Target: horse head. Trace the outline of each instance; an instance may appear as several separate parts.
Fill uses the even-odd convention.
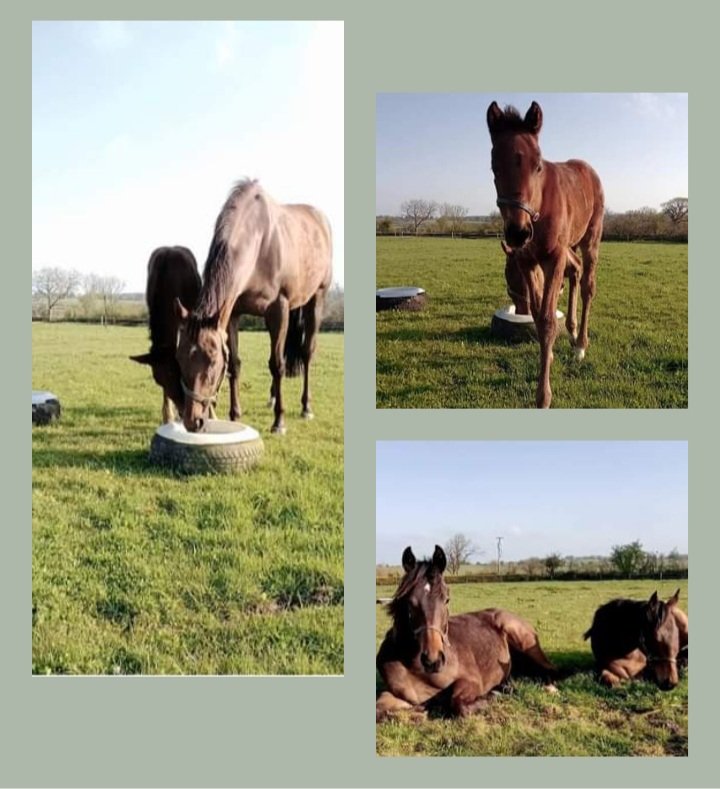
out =
[[[213,404],[225,374],[229,356],[226,331],[219,326],[219,315],[209,320],[195,318],[177,298],[175,304],[179,325],[176,357],[180,372],[180,384],[184,397],[182,416],[185,428],[192,433],[202,430],[209,415],[209,408]]]
[[[673,611],[678,602],[680,590],[678,589],[674,595],[665,602],[659,599],[656,591],[645,605],[641,638],[642,649],[646,655],[648,663],[648,672],[661,690],[670,690],[678,684],[677,658],[680,648],[680,634]]]
[[[171,399],[180,412],[184,406],[184,400],[179,367],[172,349],[159,349],[151,348],[150,353],[130,356],[130,360],[141,364],[150,366],[154,381],[162,388],[165,395]]]
[[[402,556],[402,564],[405,574],[390,604],[390,610],[398,637],[411,640],[419,656],[422,669],[429,673],[439,672],[444,666],[447,659],[447,641],[449,618],[449,590],[442,576],[448,562],[443,549],[436,545],[431,560],[417,561],[410,547],[406,548]]]
[[[497,196],[497,205],[503,218],[505,239],[511,248],[520,248],[532,240],[534,234],[533,225],[540,217],[539,211],[542,200],[544,173],[543,161],[538,142],[538,137],[542,124],[542,109],[534,101],[523,118],[514,107],[508,106],[504,111],[493,101],[487,111],[487,121],[492,143],[491,162]]]

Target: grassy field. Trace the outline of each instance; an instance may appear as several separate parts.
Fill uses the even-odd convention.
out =
[[[639,581],[489,583],[452,585],[451,612],[460,613],[495,606],[507,608],[527,618],[537,628],[543,648],[553,662],[573,674],[558,683],[559,694],[550,694],[529,680],[515,680],[513,693],[494,699],[480,714],[464,720],[427,719],[419,722],[400,718],[377,724],[377,752],[382,755],[480,756],[484,755],[528,756],[533,755],[659,756],[668,755],[683,756],[688,754],[688,679],[685,673],[677,689],[664,693],[647,681],[632,681],[615,690],[606,689],[595,680],[589,643],[582,640],[582,633],[590,626],[595,608],[614,597],[647,598],[656,589],[666,598],[681,587],[681,607],[687,611],[687,581]],[[378,647],[390,623],[384,607],[377,606],[377,641]],[[395,588],[379,585],[377,597],[390,597]]]
[[[312,379],[316,420],[307,423],[300,418],[300,378],[285,383],[288,435],[276,438],[268,432],[273,417],[266,407],[270,379],[267,367],[269,340],[265,333],[243,333],[239,339],[243,363],[240,395],[246,421],[260,430],[266,445],[261,465],[246,475],[180,478],[147,464],[150,439],[161,418],[161,390],[153,383],[149,369],[128,361],[128,355],[148,350],[146,329],[33,323],[33,389],[53,390],[61,400],[64,415],[56,426],[33,428],[33,637],[32,670],[38,673],[247,673],[252,674],[343,673],[343,335],[321,334]],[[220,397],[218,416],[228,416],[227,386]]]
[[[502,408],[533,407],[539,365],[539,349],[535,342],[512,344],[492,337],[489,328],[494,310],[509,304],[504,277],[504,258],[498,239],[461,239],[377,237],[377,287],[412,284],[426,289],[429,303],[423,312],[383,312],[376,315],[376,401],[379,408]],[[583,363],[575,363],[566,331],[558,337],[551,377],[554,408],[687,408],[688,311],[687,290],[688,245],[605,242],[601,245],[597,293],[590,318],[590,347]],[[566,312],[567,286],[559,307]]]

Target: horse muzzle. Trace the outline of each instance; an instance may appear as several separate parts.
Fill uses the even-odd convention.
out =
[[[532,225],[520,225],[513,223],[506,223],[504,230],[505,241],[512,250],[519,249],[525,246],[532,238]]]
[[[428,673],[438,673],[445,666],[446,660],[444,652],[440,651],[436,660],[431,660],[427,652],[421,652],[420,660],[424,670]]]

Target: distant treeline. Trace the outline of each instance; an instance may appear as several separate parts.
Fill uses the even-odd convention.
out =
[[[376,235],[470,238],[494,237],[503,234],[503,221],[498,211],[486,216],[467,216],[467,210],[460,206],[440,206],[430,201],[414,200],[403,204],[403,214],[399,216],[380,215],[376,217]],[[688,202],[686,198],[675,198],[663,204],[661,210],[647,207],[621,213],[609,211],[604,215],[603,240],[688,242]]]
[[[551,578],[548,574],[533,574],[526,572],[503,572],[499,575],[492,572],[465,572],[459,575],[444,575],[445,581],[450,584],[512,582],[526,582],[546,580],[561,581],[581,581],[622,580],[628,577],[617,571],[599,571],[577,570],[573,571],[556,572]],[[642,572],[631,577],[634,579],[652,579],[663,580],[688,578],[688,567],[678,569],[650,572]],[[396,586],[403,576],[401,571],[384,572],[383,568],[378,568],[376,574],[376,584],[381,585]]]
[[[108,325],[139,325],[146,324],[148,319],[147,307],[143,295],[118,296],[111,301],[97,296],[91,293],[85,293],[56,301],[49,310],[46,299],[34,297],[32,301],[32,321],[48,321],[50,316],[53,322],[59,321]],[[326,331],[344,331],[344,290],[336,285],[328,295],[321,330]],[[240,319],[240,329],[246,331],[266,331],[264,319],[249,315],[243,315]]]

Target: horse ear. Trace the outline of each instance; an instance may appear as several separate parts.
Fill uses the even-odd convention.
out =
[[[182,321],[186,321],[189,315],[189,311],[184,307],[182,303],[178,297],[176,297],[174,303],[175,312],[177,317]]]
[[[146,353],[138,355],[130,356],[129,355],[129,359],[136,362],[140,364],[148,365],[152,365],[152,357],[150,353]]]
[[[442,547],[436,544],[432,559],[432,563],[435,568],[442,574],[445,570],[447,565],[447,561],[445,553]]]
[[[648,602],[649,602],[650,606],[656,606],[658,602],[658,598],[657,591],[655,591],[651,596]]]
[[[528,131],[536,135],[539,133],[542,126],[543,117],[541,107],[537,102],[533,101],[524,118],[524,123]]]
[[[493,101],[488,108],[487,113],[487,124],[491,135],[500,130],[505,117],[504,113],[500,108],[497,102]]]
[[[407,546],[402,555],[402,565],[405,572],[409,572],[415,567],[416,563],[416,559],[414,555],[410,546]]]
[[[666,604],[668,607],[672,607],[676,606],[679,600],[680,593],[680,589],[678,588],[673,596],[669,598]]]

